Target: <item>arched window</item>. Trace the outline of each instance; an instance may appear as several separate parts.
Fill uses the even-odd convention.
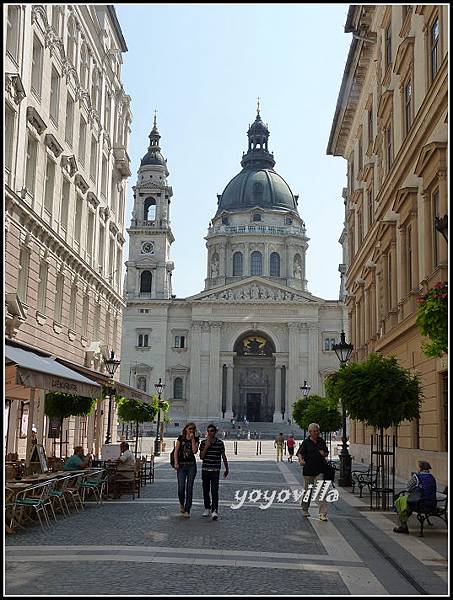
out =
[[[152,273],[149,271],[144,271],[141,273],[140,282],[140,292],[143,293],[151,293],[152,283]]]
[[[156,217],[156,202],[154,198],[150,197],[149,197],[145,199],[144,208],[144,220],[147,221],[154,221]]]
[[[173,395],[174,399],[182,399],[183,397],[183,383],[182,378],[178,377],[174,379],[174,393]]]
[[[61,26],[60,28],[61,20],[61,10],[59,6],[53,6],[52,9],[52,26],[54,30],[57,35],[61,36]]]
[[[71,16],[68,20],[67,44],[67,57],[71,64],[75,65],[76,36],[76,33],[74,20]]]
[[[148,334],[139,334],[138,339],[138,347],[148,347]]]
[[[243,274],[243,254],[240,252],[235,252],[233,255],[233,276],[242,276]]]
[[[8,5],[7,24],[7,38],[6,47],[7,51],[16,62],[18,60],[19,38],[19,26],[20,10],[19,6]]]
[[[251,275],[262,275],[262,256],[261,252],[257,251],[253,251],[251,254]]]
[[[99,72],[96,67],[93,72],[91,91],[91,102],[93,107],[99,112],[100,110],[100,102],[101,98],[100,89],[100,77]]]
[[[280,277],[280,257],[278,253],[274,252],[270,254],[270,276],[273,277]]]
[[[87,46],[84,41],[81,48],[80,61],[80,82],[82,87],[86,89],[88,85],[89,59],[88,54],[88,50]]]
[[[139,376],[137,379],[137,388],[145,392],[146,390],[146,377],[144,376]]]

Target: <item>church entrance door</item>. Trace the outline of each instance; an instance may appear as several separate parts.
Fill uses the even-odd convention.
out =
[[[261,420],[260,415],[261,393],[247,393],[247,399],[246,412],[247,420],[250,422],[258,422]]]

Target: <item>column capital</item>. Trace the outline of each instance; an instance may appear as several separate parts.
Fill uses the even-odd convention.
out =
[[[220,328],[222,327],[223,323],[224,322],[218,321],[209,321],[209,325],[211,329]]]

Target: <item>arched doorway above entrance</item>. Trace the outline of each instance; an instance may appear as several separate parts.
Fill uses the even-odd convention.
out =
[[[234,348],[236,355],[234,359],[233,402],[233,413],[238,421],[243,421],[245,416],[248,422],[273,421],[275,402],[275,344],[266,334],[256,331],[243,333],[235,343]]]

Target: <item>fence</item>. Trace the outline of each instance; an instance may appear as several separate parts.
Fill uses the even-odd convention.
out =
[[[377,508],[380,500],[382,510],[386,510],[394,505],[395,481],[395,436],[392,436],[390,445],[390,435],[383,435],[376,434],[371,436],[371,441],[370,448],[371,452],[370,471],[371,478],[370,493],[370,508],[373,508],[373,499],[375,496],[375,508]]]

